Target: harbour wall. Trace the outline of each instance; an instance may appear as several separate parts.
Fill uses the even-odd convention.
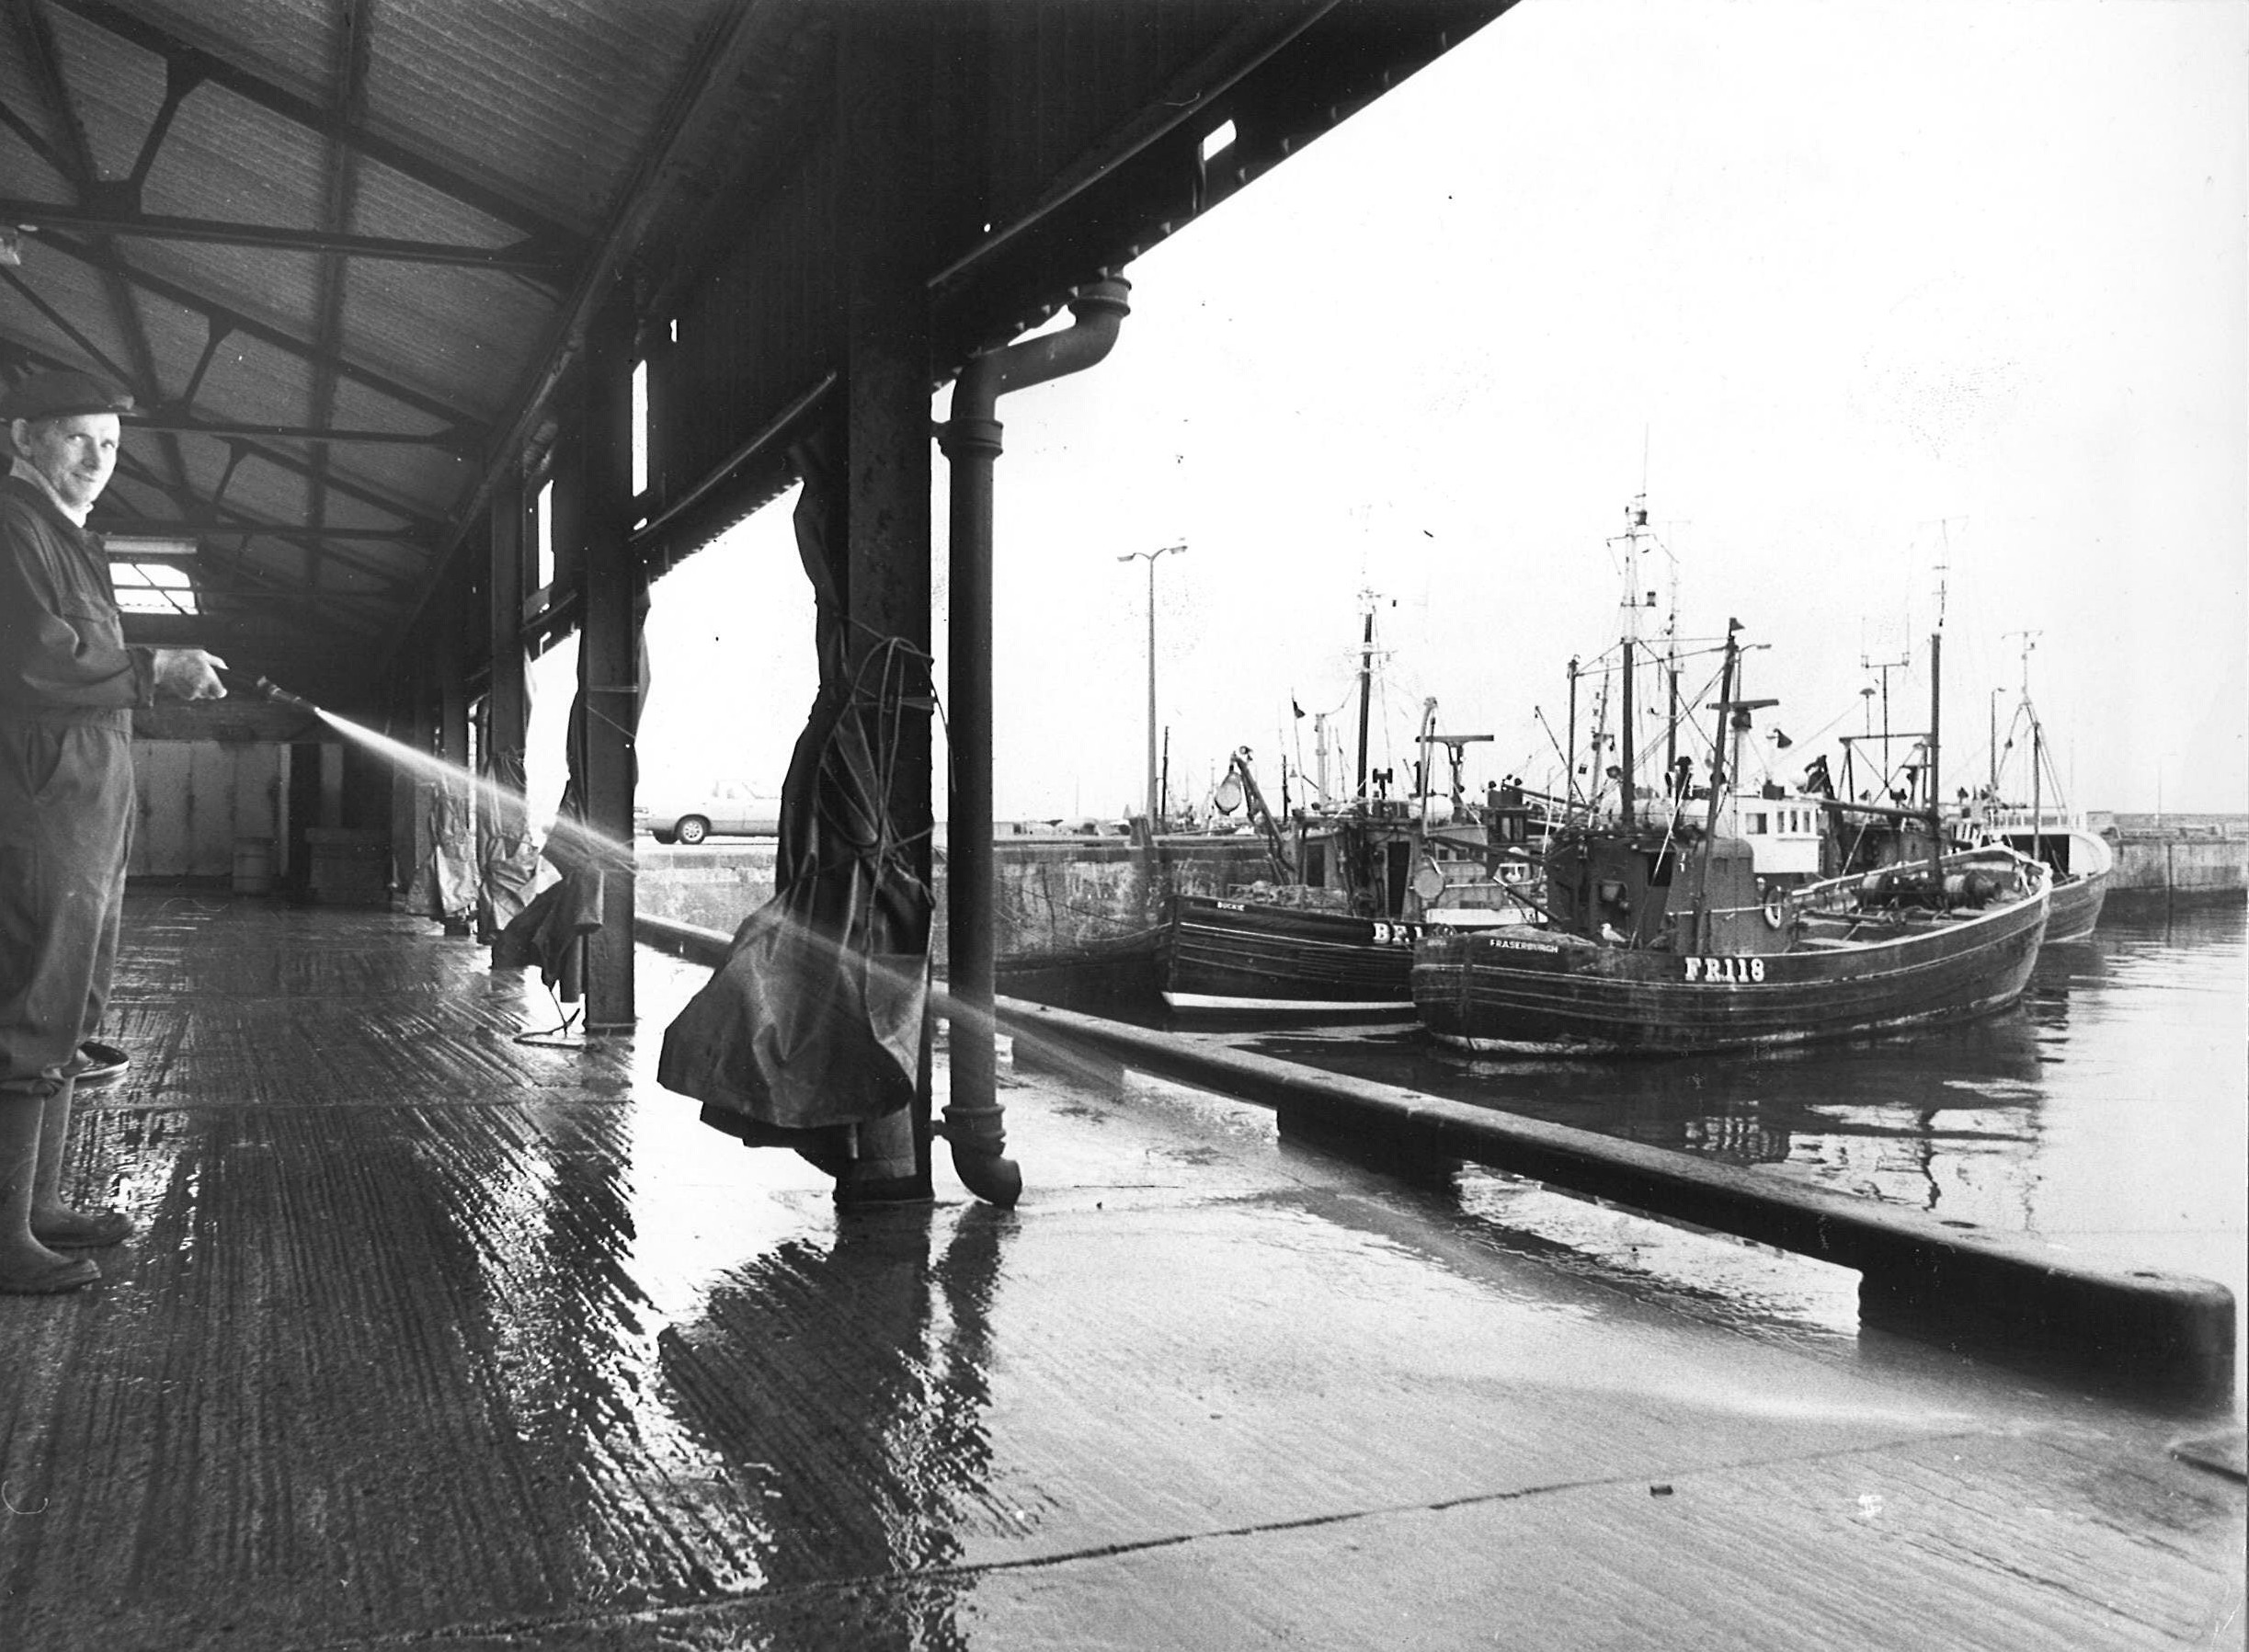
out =
[[[2094,813],[2086,823],[2109,841],[2118,857],[2110,891],[2117,894],[2161,894],[2174,895],[2220,895],[2249,891],[2249,815],[2170,815]]]
[[[1122,836],[1000,837],[995,843],[995,953],[1015,963],[1077,958],[1134,944],[1156,925],[1164,895],[1173,892],[1215,894],[1270,873],[1261,841],[1253,837],[1159,838],[1153,852]],[[2163,816],[2095,814],[2087,820],[2118,852],[2112,893],[2217,897],[2249,891],[2249,815]],[[773,894],[776,845],[771,838],[687,848],[658,846],[643,837],[636,844],[636,900],[645,915],[727,932]],[[946,867],[942,849],[936,857],[935,957],[944,956]]]
[[[1215,894],[1270,873],[1261,843],[1254,837],[1165,837],[1149,849],[1120,836],[999,838],[995,843],[995,953],[1005,962],[1066,959],[1130,946],[1155,927],[1164,896],[1172,893]],[[644,915],[729,932],[774,893],[776,844],[768,838],[686,849],[642,841],[636,843],[636,903]],[[944,956],[946,864],[942,849],[935,858],[935,924],[931,955]]]

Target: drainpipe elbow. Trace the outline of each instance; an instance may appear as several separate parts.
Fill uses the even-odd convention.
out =
[[[1129,282],[1118,277],[1093,281],[1076,291],[1070,302],[1075,325],[1060,332],[1044,335],[978,354],[965,366],[956,381],[948,420],[938,427],[940,446],[949,458],[997,458],[1001,450],[996,404],[1003,394],[1088,369],[1103,359],[1114,344],[1128,309]]]
[[[968,1144],[956,1141],[951,1145],[954,1171],[968,1191],[986,1202],[1002,1208],[1013,1208],[1020,1201],[1022,1186],[1022,1173],[1017,1162],[998,1153],[986,1151]]]
[[[1100,362],[1113,347],[1128,311],[1129,282],[1118,277],[1094,281],[1075,291],[1070,303],[1075,324],[1067,329],[1022,341],[997,352],[1000,380],[998,393],[1002,394],[1083,370]]]

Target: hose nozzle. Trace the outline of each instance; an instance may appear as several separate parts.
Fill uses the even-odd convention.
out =
[[[244,687],[246,690],[272,702],[282,705],[310,715],[319,716],[318,708],[302,697],[285,690],[267,677],[261,675],[252,679],[245,673],[221,666],[218,673],[223,680]]]
[[[259,676],[254,685],[255,690],[269,701],[311,715],[318,715],[317,708],[303,698],[280,688],[265,676]]]

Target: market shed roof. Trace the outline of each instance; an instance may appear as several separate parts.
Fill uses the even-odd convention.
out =
[[[644,319],[727,306],[707,454],[675,452],[637,506],[644,518],[708,530],[690,504],[725,490],[723,459],[841,364],[836,202],[861,183],[837,155],[839,39],[880,59],[875,77],[930,108],[929,241],[920,257],[939,376],[1050,313],[1074,284],[1117,268],[1500,13],[1511,0],[1005,0],[907,7],[817,0],[0,0],[0,373],[67,366],[105,373],[136,396],[126,454],[95,525],[144,541],[149,564],[186,568],[200,613],[134,615],[140,641],[196,640],[336,704],[368,699],[482,523],[496,476],[538,459],[554,435],[589,314],[624,282]]]

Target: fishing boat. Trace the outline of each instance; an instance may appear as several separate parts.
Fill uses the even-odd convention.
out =
[[[1337,804],[1307,805],[1278,822],[1267,808],[1243,749],[1234,753],[1224,785],[1265,837],[1271,876],[1216,894],[1174,893],[1164,903],[1158,951],[1159,987],[1165,1004],[1176,1011],[1295,1016],[1410,1019],[1413,949],[1433,907],[1441,902],[1480,923],[1502,923],[1528,916],[1492,872],[1508,849],[1461,795],[1459,752],[1478,736],[1437,734],[1433,701],[1425,702],[1421,735],[1422,781],[1418,796],[1388,797],[1384,777],[1367,773],[1366,732],[1374,644],[1372,606],[1363,627],[1357,782],[1353,797]],[[1440,746],[1454,757],[1454,788],[1450,800],[1430,796],[1431,758]],[[1524,810],[1507,811],[1505,832],[1519,829]]]
[[[1409,978],[1420,911],[1411,902],[1410,866],[1422,839],[1401,806],[1376,799],[1358,810],[1302,817],[1294,823],[1295,854],[1276,866],[1276,877],[1213,895],[1179,892],[1167,899],[1158,953],[1161,997],[1176,1010],[1410,1017],[1412,1011]]]
[[[1970,807],[1969,830],[1976,840],[2003,845],[2047,864],[2053,877],[2052,909],[2046,936],[2048,944],[2078,942],[2090,939],[2097,924],[2115,866],[2115,851],[2107,840],[2091,827],[2083,813],[2070,810],[2063,802],[2041,722],[2028,689],[2028,639],[2024,649],[2024,684],[2012,725],[2004,743],[1993,726],[1991,780]],[[2026,734],[2028,747],[2028,799],[2008,803],[2002,758]]]
[[[1803,1043],[1986,1015],[2015,1002],[2026,987],[2047,922],[2049,881],[2044,865],[1999,848],[1941,856],[1935,865],[1823,881],[1759,901],[1749,846],[1740,840],[1641,830],[1572,829],[1549,852],[1545,906],[1553,922],[1484,931],[1429,928],[1421,935],[1410,978],[1420,1020],[1438,1041],[1481,1053],[1678,1054]]]
[[[2089,826],[2083,814],[2032,807],[2025,808],[1996,807],[1988,812],[1981,826],[1986,837],[2046,865],[2053,877],[2052,909],[2045,940],[2049,943],[2073,943],[2090,940],[2096,928],[2115,867],[2115,851],[2107,840]]]
[[[1644,814],[1638,806],[1630,709],[1635,639],[1627,632],[1623,778],[1616,817],[1569,823],[1548,843],[1540,923],[1482,932],[1429,926],[1419,935],[1410,983],[1421,1024],[1441,1042],[1485,1053],[1671,1055],[1804,1043],[1989,1014],[2015,1001],[2025,988],[2049,919],[2051,878],[2045,865],[2002,846],[1946,853],[1937,809],[1922,811],[1927,856],[1781,888],[1761,882],[1752,844],[1720,827],[1740,818],[1730,805],[1725,735],[1739,743],[1760,702],[1737,695],[1737,625],[1730,623],[1717,709],[1726,732],[1715,740],[1699,822],[1681,806],[1689,790],[1676,787],[1667,807]],[[1928,792],[1934,798],[1936,741],[1928,738]],[[1910,816],[1916,811],[1853,804],[1877,815]]]

